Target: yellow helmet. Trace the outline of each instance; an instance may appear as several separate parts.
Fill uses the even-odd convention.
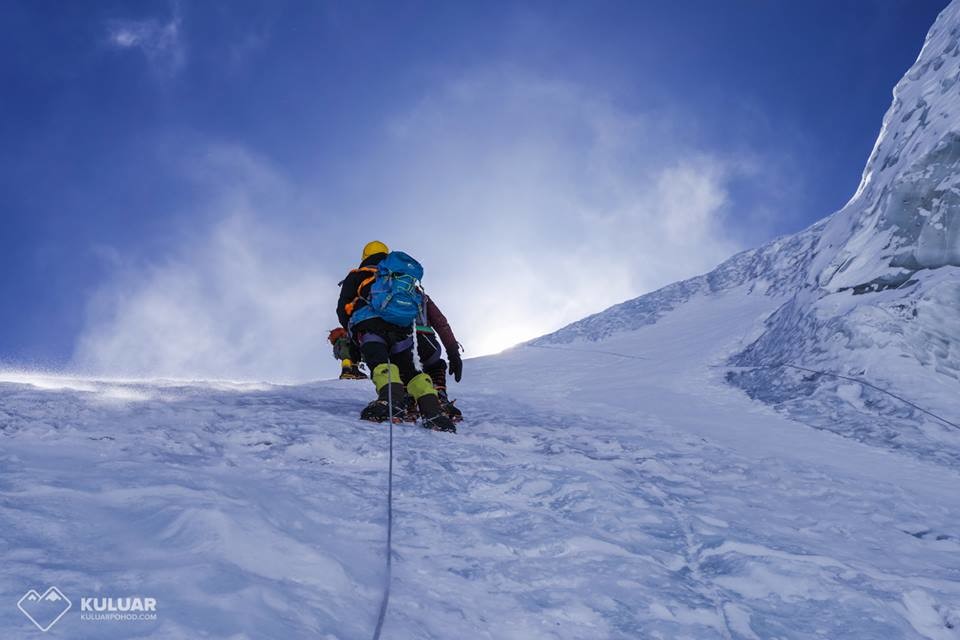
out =
[[[373,255],[380,253],[389,253],[389,249],[385,243],[376,240],[370,242],[365,245],[362,254],[362,259],[364,260]]]

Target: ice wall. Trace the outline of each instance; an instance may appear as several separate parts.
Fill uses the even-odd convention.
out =
[[[931,29],[917,61],[895,87],[893,103],[884,118],[882,129],[866,166],[860,186],[847,206],[831,218],[821,238],[818,259],[810,276],[820,285],[834,291],[846,288],[865,290],[902,285],[915,271],[951,265],[960,266],[960,2],[954,1],[942,12]]]

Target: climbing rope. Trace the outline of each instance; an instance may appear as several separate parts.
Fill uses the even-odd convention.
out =
[[[392,504],[393,486],[394,431],[391,363],[388,355],[388,405],[389,433],[386,554],[384,589],[373,640],[380,639],[389,601],[392,576],[392,536],[393,514]],[[909,400],[865,380],[830,372],[817,370],[787,363],[781,363],[770,365],[756,365],[748,367],[738,367],[723,365],[707,365],[713,368],[736,369],[741,368],[751,369],[756,368],[789,368],[813,374],[834,377],[863,385],[890,396],[935,419],[953,428],[960,430],[960,425],[920,406]],[[600,350],[582,349],[528,344],[524,346],[536,348],[575,351],[648,361],[647,357]]]
[[[917,410],[947,425],[956,429],[960,429],[960,425],[952,421],[922,407],[911,401],[888,390],[880,387],[868,381],[827,371],[822,371],[786,363],[768,365],[753,365],[746,367],[737,367],[721,365],[710,365],[715,368],[725,368],[729,369],[744,368],[750,369],[759,368],[765,368],[769,369],[780,368],[789,368],[817,375],[832,377],[857,383],[868,387],[885,394],[900,401]]]
[[[543,349],[580,352],[584,353],[599,354],[607,355],[629,359],[642,360],[649,360],[649,358],[644,356],[629,355],[606,351],[555,346],[549,345],[544,345],[526,344],[527,347]]]
[[[384,589],[373,640],[379,640],[384,622],[389,601],[392,575],[392,527],[393,521],[392,512],[393,466],[394,433],[392,385],[392,365],[388,355],[388,410],[389,432],[388,479],[387,506],[387,523],[386,556]]]
[[[707,365],[712,368],[736,369],[777,368],[789,368],[814,374],[827,376],[854,382],[868,387],[885,394],[953,428],[960,430],[960,425],[920,406],[913,402],[888,390],[878,386],[865,380],[831,372],[812,369],[787,363],[765,365],[753,365],[746,367],[739,367],[724,365]],[[608,351],[528,344],[524,346],[537,348],[585,352],[589,353],[609,355],[623,358],[643,360],[648,359],[643,356],[630,355]]]

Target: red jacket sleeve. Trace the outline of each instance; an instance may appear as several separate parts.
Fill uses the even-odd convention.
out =
[[[430,297],[426,297],[427,322],[434,329],[441,341],[449,357],[449,354],[455,354],[459,355],[459,345],[447,319]]]

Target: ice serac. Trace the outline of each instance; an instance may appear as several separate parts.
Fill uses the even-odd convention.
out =
[[[960,265],[960,4],[953,2],[941,14],[930,31],[918,59],[894,89],[894,100],[884,119],[880,135],[868,161],[858,190],[846,207],[831,218],[821,239],[822,250],[814,274],[820,285],[833,290],[902,285],[918,270]]]
[[[960,393],[960,125],[960,2],[954,1],[942,12],[928,34],[919,57],[894,90],[894,100],[866,166],[860,186],[845,207],[821,223],[804,284],[767,322],[766,331],[731,362],[748,368],[729,377],[755,397],[774,403],[805,422],[896,447],[904,446],[912,429],[929,445],[921,448],[926,456],[956,458],[936,435],[950,426],[886,394],[831,376],[818,376],[774,365],[792,364],[866,380],[904,396],[953,422],[960,422],[955,399]]]
[[[956,399],[960,394],[960,0],[954,0],[939,16],[926,39],[918,59],[895,88],[894,97],[856,193],[843,208],[800,233],[735,256],[711,272],[621,304],[532,342],[541,346],[600,340],[669,319],[669,314],[694,298],[733,295],[768,296],[773,310],[761,327],[743,327],[745,342],[725,363],[732,366],[729,381],[803,422],[877,445],[909,449],[917,454],[953,462],[960,460],[960,450],[948,424],[875,388],[890,390],[935,414],[960,424]],[[784,366],[793,365],[824,372],[817,375]],[[873,387],[843,379],[836,375],[872,382]]]

